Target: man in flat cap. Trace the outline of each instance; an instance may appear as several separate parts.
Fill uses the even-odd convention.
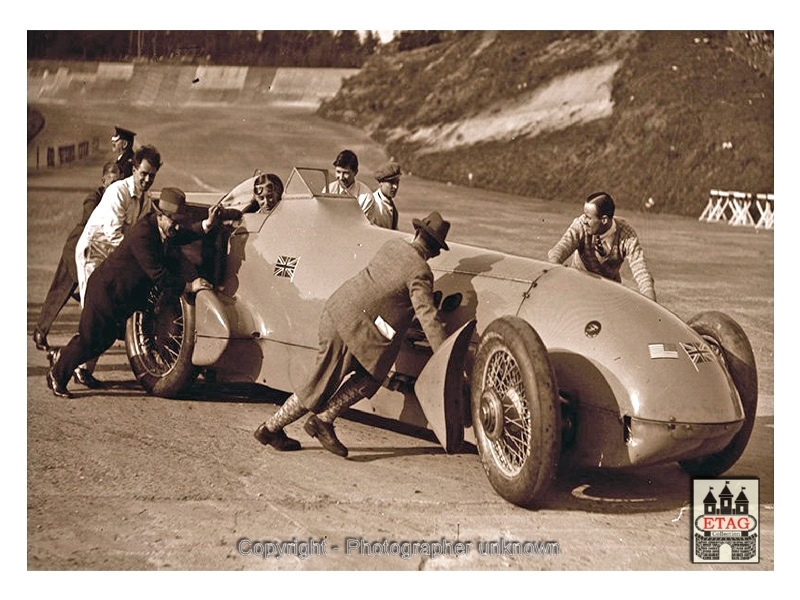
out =
[[[375,173],[375,177],[378,182],[378,188],[373,191],[374,204],[367,217],[376,226],[394,230],[398,230],[398,212],[394,202],[400,183],[402,173],[400,165],[394,161],[390,161],[379,168]]]
[[[113,149],[117,156],[116,161],[122,175],[123,179],[131,176],[133,169],[134,149],[133,151],[135,132],[116,126],[115,127],[115,132],[111,139],[111,144]]]
[[[363,398],[371,398],[378,390],[399,353],[406,332],[416,315],[434,352],[445,341],[446,334],[433,299],[433,275],[427,261],[448,248],[445,240],[450,224],[435,211],[422,220],[412,219],[416,234],[411,242],[395,237],[384,244],[364,269],[341,285],[326,302],[320,319],[319,330],[320,344],[316,364],[308,379],[281,407],[276,414],[258,428],[254,434],[259,442],[281,451],[298,450],[301,444],[285,434],[284,427],[311,411],[311,415],[304,425],[304,430],[330,452],[346,458],[348,450],[335,435],[333,421],[348,408]]]
[[[53,363],[46,376],[48,387],[58,397],[68,398],[72,397],[66,386],[74,370],[82,363],[95,359],[113,345],[123,324],[134,312],[146,308],[151,288],[155,285],[163,292],[170,293],[195,292],[213,287],[208,281],[198,276],[194,267],[187,261],[180,262],[181,254],[172,250],[175,246],[190,243],[213,229],[220,222],[220,204],[209,207],[207,218],[200,222],[188,223],[184,192],[177,188],[164,188],[154,210],[135,223],[116,249],[94,271],[88,281],[77,333],[66,346],[52,355]]]

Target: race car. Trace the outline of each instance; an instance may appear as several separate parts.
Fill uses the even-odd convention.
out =
[[[714,477],[728,470],[744,452],[755,421],[758,386],[754,355],[746,334],[734,320],[719,311],[704,312],[685,322],[661,305],[620,284],[573,268],[449,241],[450,250],[431,260],[436,305],[450,338],[434,355],[419,326],[409,329],[399,356],[377,395],[356,404],[354,409],[432,430],[447,452],[459,452],[465,443],[476,445],[487,477],[499,496],[520,506],[535,507],[543,500],[563,458],[578,466],[620,468],[677,461],[690,475]],[[196,253],[196,262],[215,289],[165,300],[154,289],[152,307],[134,314],[127,323],[126,349],[135,377],[149,393],[170,398],[186,392],[199,373],[219,383],[253,383],[290,393],[302,384],[313,365],[318,347],[318,322],[325,301],[340,284],[363,268],[383,243],[395,236],[410,240],[411,234],[371,226],[352,197],[324,193],[333,177],[326,169],[296,167],[291,173],[281,202],[270,207],[258,198],[264,177],[258,172],[223,196],[188,193],[187,198],[201,215],[214,201],[231,208],[260,207],[254,212],[242,212]]]

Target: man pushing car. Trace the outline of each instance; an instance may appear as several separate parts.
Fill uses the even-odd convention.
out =
[[[194,267],[188,261],[174,258],[173,249],[206,235],[218,225],[223,214],[220,204],[209,207],[207,218],[200,222],[190,223],[184,192],[177,188],[164,188],[158,201],[153,206],[154,210],[136,222],[121,242],[92,273],[88,280],[77,333],[65,347],[50,355],[52,365],[46,377],[48,387],[56,397],[71,398],[72,394],[67,390],[66,385],[75,368],[83,362],[97,358],[112,346],[122,325],[136,311],[146,307],[151,290],[154,285],[164,292],[196,292],[213,286],[197,274]]]
[[[333,421],[348,408],[363,398],[370,398],[376,393],[396,358],[406,331],[416,315],[434,351],[445,341],[446,333],[438,318],[433,296],[433,274],[426,261],[439,255],[442,249],[449,250],[445,240],[450,224],[436,211],[421,220],[412,219],[416,234],[411,242],[394,238],[384,244],[364,269],[340,286],[327,301],[320,318],[319,333],[320,345],[315,365],[306,383],[292,394],[274,416],[261,425],[254,434],[259,442],[281,451],[300,450],[300,442],[287,436],[283,428],[311,411],[303,429],[318,440],[326,450],[346,458],[348,450],[335,435]]]

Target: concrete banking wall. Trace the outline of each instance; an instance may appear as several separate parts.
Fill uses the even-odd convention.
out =
[[[28,102],[37,103],[78,101],[92,103],[119,103],[148,106],[158,103],[171,106],[212,104],[253,105],[273,102],[290,103],[312,107],[318,106],[322,100],[332,97],[338,92],[344,79],[356,73],[358,69],[285,68],[197,65],[185,66],[126,63],[94,63],[29,61],[28,66]]]
[[[211,105],[252,106],[279,103],[316,108],[325,99],[333,97],[339,90],[344,79],[357,73],[358,69],[285,68],[191,65],[160,65],[128,63],[28,61],[28,104],[68,103],[100,103],[145,106],[157,105],[170,107]],[[59,139],[40,147],[33,141],[28,149],[28,167],[34,169],[58,167],[72,164],[100,150],[107,151],[107,143],[87,134],[86,139]]]

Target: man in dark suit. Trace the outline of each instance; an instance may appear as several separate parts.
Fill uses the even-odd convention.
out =
[[[338,288],[327,301],[321,316],[319,328],[320,346],[315,367],[306,383],[284,403],[276,414],[257,429],[254,435],[258,441],[281,451],[300,449],[300,443],[286,435],[283,428],[308,412],[312,412],[304,427],[306,432],[317,439],[329,451],[345,458],[349,451],[336,437],[333,426],[335,418],[362,398],[369,398],[376,393],[398,355],[405,333],[416,315],[434,351],[445,341],[446,335],[433,300],[433,273],[426,262],[448,248],[445,239],[450,225],[437,211],[422,220],[412,219],[417,234],[411,243],[397,237],[385,243],[365,268]]]
[[[181,253],[170,252],[172,246],[186,244],[198,239],[218,224],[221,206],[215,205],[209,208],[208,217],[200,223],[186,224],[185,194],[177,188],[164,188],[153,212],[136,222],[120,244],[94,271],[88,281],[78,332],[63,349],[58,352],[47,375],[47,385],[57,397],[73,397],[65,387],[75,368],[85,361],[96,358],[114,344],[121,326],[136,311],[145,308],[151,288],[155,285],[164,291],[178,293],[183,291],[194,292],[212,287],[208,281],[200,277],[186,277],[192,270],[188,264],[177,266],[174,260]]]
[[[33,335],[33,340],[38,350],[48,351],[49,347],[47,336],[54,320],[72,296],[81,301],[77,295],[78,281],[75,257],[76,244],[83,231],[85,225],[94,209],[99,203],[106,187],[113,182],[121,178],[119,167],[113,162],[107,162],[103,168],[101,181],[102,185],[86,196],[83,202],[82,217],[68,236],[62,251],[62,255],[42,307]]]
[[[120,169],[123,179],[131,176],[133,171],[134,161],[134,152],[133,148],[134,144],[135,132],[116,126],[115,127],[115,134],[111,137],[112,149],[117,153],[116,163]]]

